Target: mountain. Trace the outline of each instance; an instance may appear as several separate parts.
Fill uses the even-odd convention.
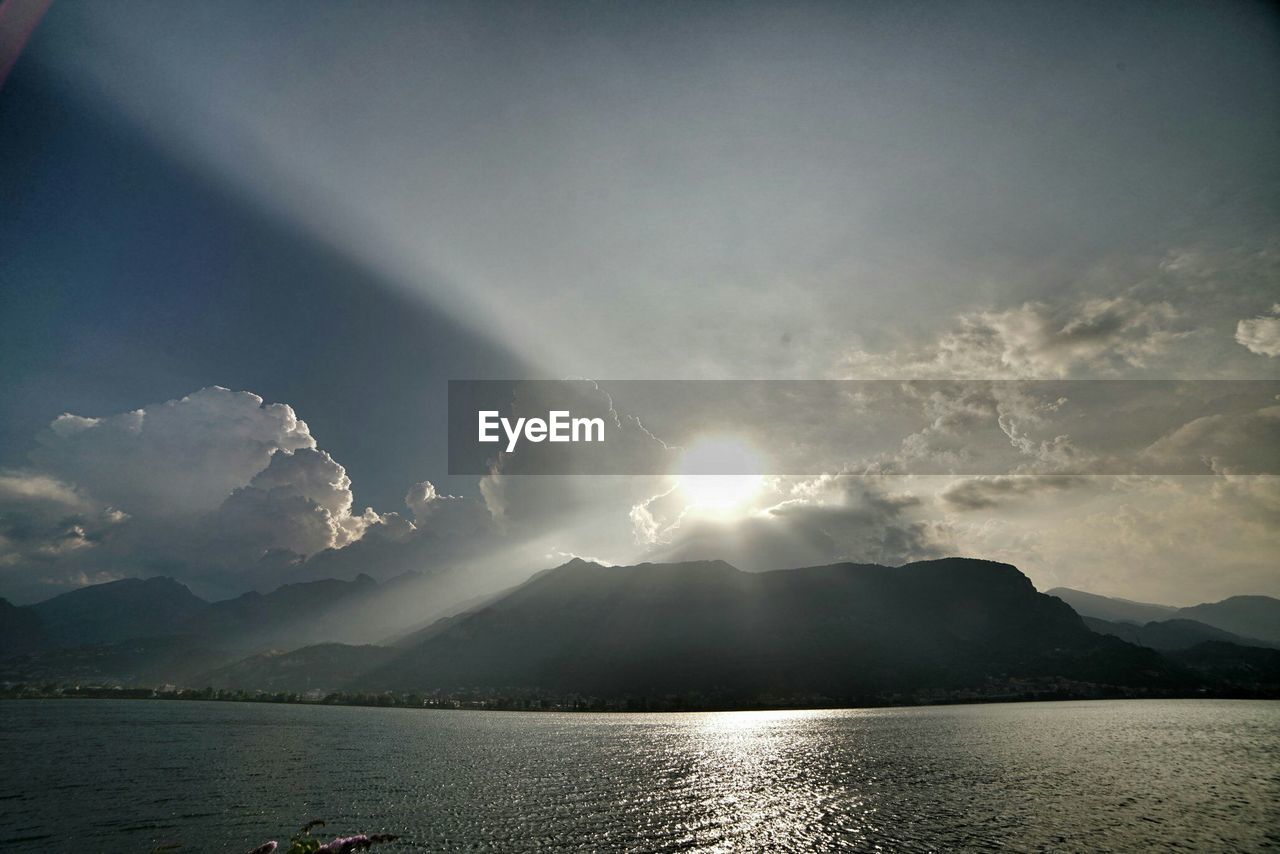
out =
[[[1008,564],[955,558],[892,567],[851,563],[749,574],[721,561],[610,567],[578,560],[544,571],[504,593],[475,597],[464,611],[455,610],[468,581],[409,575],[379,584],[369,577],[305,582],[208,604],[171,579],[136,580],[89,587],[20,609],[0,600],[0,682],[207,686],[277,691],[412,692],[484,703],[503,696],[557,705],[597,699],[636,708],[717,708],[1049,697],[1160,696],[1275,696],[1280,693],[1275,657],[1228,630],[1177,617],[1136,624],[1082,618],[1063,599],[1039,593],[1022,573]],[[1257,620],[1256,602],[1226,601],[1233,618]],[[366,638],[395,642],[370,646]]]
[[[1008,564],[956,558],[893,566],[844,564],[747,574],[722,561],[609,567],[577,560],[540,574],[496,601],[439,623],[409,641],[395,659],[355,680],[366,690],[432,690],[466,686],[524,688],[607,696],[705,692],[738,701],[767,695],[851,698],[890,691],[971,688],[1014,679],[1145,685],[1176,681],[1176,676],[1157,654],[1090,631],[1075,612],[1060,600],[1038,593],[1024,575]]]
[[[173,578],[156,577],[147,579],[125,579],[77,589],[25,608],[39,619],[49,644],[62,647],[115,642],[132,638],[161,636],[181,633],[188,620],[210,605]]]
[[[1180,608],[1170,606],[1141,603],[1064,588],[1056,588],[1047,592],[1066,602],[1083,617],[1094,618],[1114,623],[1131,623],[1142,627],[1151,622],[1161,622],[1173,619],[1196,622],[1237,636],[1241,643],[1249,643],[1250,639],[1280,644],[1280,599],[1266,596],[1235,596],[1221,601]]]
[[[1083,617],[1091,617],[1111,622],[1130,623],[1143,625],[1149,622],[1166,620],[1174,617],[1178,609],[1170,606],[1137,602],[1125,599],[1104,596],[1067,588],[1060,587],[1046,591],[1048,595],[1054,596],[1064,601]]]
[[[43,624],[38,614],[28,608],[15,606],[6,599],[0,598],[0,651],[11,653],[19,653],[28,652],[42,647],[46,642]]]
[[[231,599],[207,603],[172,578],[128,579],[81,588],[32,605],[18,607],[0,598],[0,655],[50,647],[63,648],[114,643],[122,640],[182,636],[205,643],[252,650],[276,647],[293,648],[307,644],[330,641],[359,642],[381,640],[431,615],[425,592],[414,583],[425,580],[414,572],[380,584],[364,573],[349,581],[328,579],[284,585],[268,593],[249,592]]]
[[[1215,641],[1202,643],[1191,648],[1167,653],[1170,659],[1211,683],[1215,696],[1262,697],[1276,698],[1277,687],[1280,683],[1280,650],[1243,646]]]
[[[396,654],[392,648],[373,645],[351,645],[328,643],[314,645],[286,653],[271,652],[258,654],[202,674],[197,682],[217,688],[299,692],[318,689],[327,693],[345,689],[353,677],[385,664]]]
[[[206,602],[170,578],[132,579],[82,588],[30,606],[17,607],[0,599],[0,682],[96,682],[127,685],[192,680],[201,685],[212,670],[254,654],[334,642],[363,643],[388,637],[436,613],[427,578],[411,572],[380,585],[366,574],[349,581],[329,579],[286,585],[263,595],[254,591],[225,601]]]
[[[285,585],[267,594],[250,592],[229,600],[212,603],[181,625],[182,633],[201,638],[207,642],[247,649],[293,648],[337,639],[342,633],[346,612],[358,607],[363,600],[375,594],[379,586],[371,576],[362,574],[350,581],[328,579]]]
[[[27,653],[10,654],[0,658],[0,682],[32,685],[51,684],[135,685],[158,686],[167,683],[182,685],[204,685],[203,675],[244,655],[239,651],[206,647],[188,637],[174,636],[157,638],[136,638],[108,643],[96,643],[73,647],[54,647]]]
[[[1178,616],[1193,619],[1239,635],[1256,638],[1274,643],[1280,643],[1280,599],[1264,596],[1234,596],[1216,603],[1208,603],[1180,609]]]
[[[1229,643],[1241,646],[1272,647],[1272,642],[1242,637],[1195,620],[1177,619],[1150,622],[1141,626],[1131,623],[1110,622],[1092,617],[1085,617],[1084,622],[1090,629],[1101,634],[1113,635],[1131,643],[1159,650],[1177,650],[1188,649],[1202,643],[1211,641]]]

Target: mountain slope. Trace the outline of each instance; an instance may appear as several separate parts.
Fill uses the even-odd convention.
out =
[[[1258,640],[1280,644],[1280,599],[1261,595],[1231,597],[1221,601],[1180,608],[1169,606],[1135,602],[1066,588],[1054,588],[1047,593],[1063,600],[1083,617],[1094,618],[1112,623],[1129,623],[1139,626],[1172,620],[1193,621],[1237,636],[1237,642],[1246,644]],[[1206,640],[1231,640],[1206,636]]]
[[[1171,678],[1158,655],[1091,632],[1065,603],[1036,592],[1030,581],[1012,566],[979,560],[947,559],[892,567],[847,564],[750,574],[720,562],[605,567],[576,560],[538,576],[495,602],[443,622],[394,660],[359,680],[367,688],[405,690],[470,686],[515,686],[600,694],[714,691],[732,695],[824,693],[833,697],[911,688],[969,686],[993,679],[1045,677],[1125,684]]]
[[[1144,625],[1149,622],[1171,619],[1179,611],[1176,607],[1154,604],[1137,602],[1125,599],[1100,595],[1072,589],[1059,587],[1046,591],[1047,595],[1054,596],[1063,600],[1083,617],[1091,617],[1111,622]]]
[[[351,581],[329,579],[286,585],[263,595],[255,592],[211,604],[195,596],[181,584],[169,578],[132,579],[81,588],[34,605],[18,607],[0,599],[0,667],[14,682],[29,678],[130,683],[159,672],[166,683],[189,677],[249,654],[330,642],[365,643],[432,612],[430,580],[410,573],[379,584],[364,574]],[[169,667],[181,661],[180,650],[199,665],[197,670],[185,665]]]
[[[1269,647],[1273,645],[1267,641],[1245,638],[1195,620],[1177,619],[1150,622],[1140,626],[1132,623],[1111,622],[1085,616],[1084,621],[1089,628],[1098,633],[1116,636],[1128,642],[1158,650],[1179,650],[1188,649],[1204,642],[1221,642],[1244,646]]]
[[[1216,603],[1208,603],[1180,609],[1177,616],[1199,621],[1245,637],[1251,637],[1280,644],[1280,599],[1264,596],[1234,596]]]
[[[351,581],[328,579],[285,585],[265,594],[250,592],[233,599],[214,602],[180,627],[185,634],[201,638],[207,643],[249,650],[296,647],[334,640],[342,633],[344,613],[378,590],[377,581],[363,574]]]
[[[384,664],[394,656],[394,649],[366,644],[358,646],[328,643],[309,646],[286,653],[261,653],[201,675],[199,682],[217,688],[301,692],[316,689],[328,692],[344,689],[354,676]]]
[[[173,578],[155,577],[147,579],[127,579],[81,588],[25,608],[39,617],[49,644],[61,647],[70,647],[181,633],[188,620],[208,607],[208,603]]]
[[[38,614],[26,607],[15,606],[6,599],[0,598],[0,654],[25,653],[39,648],[46,643],[43,623]]]

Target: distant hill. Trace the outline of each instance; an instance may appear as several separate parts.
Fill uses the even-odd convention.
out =
[[[1179,616],[1199,621],[1243,636],[1256,638],[1280,644],[1280,599],[1264,596],[1234,596],[1216,603],[1208,603],[1180,609]]]
[[[1236,642],[1264,641],[1270,643],[1280,643],[1280,599],[1266,596],[1236,596],[1218,602],[1180,608],[1136,602],[1064,588],[1056,588],[1047,592],[1066,602],[1083,617],[1094,618],[1114,623],[1130,623],[1140,626],[1153,622],[1162,622],[1170,620],[1193,621],[1236,636]],[[1206,640],[1228,640],[1206,636]]]
[[[109,643],[96,643],[73,647],[58,647],[0,657],[0,682],[31,684],[94,684],[159,686],[168,683],[180,685],[203,685],[204,673],[238,659],[243,653],[235,650],[208,648],[187,637],[176,636],[156,638],[137,638]]]
[[[1062,599],[1083,617],[1091,617],[1112,622],[1125,622],[1143,625],[1149,622],[1166,620],[1174,617],[1178,609],[1171,606],[1137,602],[1121,598],[1109,597],[1068,588],[1059,587],[1046,591],[1047,594]]]
[[[364,574],[351,581],[329,579],[286,585],[266,594],[252,593],[213,603],[202,600],[171,578],[131,579],[81,588],[30,606],[19,607],[0,599],[0,682],[92,682],[127,685],[202,680],[214,669],[254,654],[337,642],[360,643],[384,639],[436,612],[425,577],[410,573],[379,584]]]
[[[80,588],[25,608],[39,618],[47,642],[53,646],[66,647],[113,642],[140,637],[153,637],[181,633],[188,620],[208,607],[209,603],[193,594],[189,589],[172,578],[157,577],[146,579],[126,579]]]
[[[371,645],[357,646],[331,643],[308,646],[291,652],[258,654],[201,675],[200,684],[220,688],[272,691],[305,692],[310,690],[335,691],[344,689],[356,677],[386,663],[396,654],[390,647]]]
[[[1175,678],[1157,654],[1090,631],[1068,605],[1037,592],[1029,580],[1013,566],[979,560],[949,559],[893,567],[847,564],[748,574],[720,561],[609,567],[577,560],[541,574],[500,599],[432,626],[391,661],[357,680],[364,689],[417,690],[463,686],[520,687],[598,695],[715,692],[728,697],[811,694],[845,697],[896,690],[947,689],[1012,679],[1056,679],[1115,684],[1149,684]]]
[[[1204,642],[1222,642],[1245,646],[1272,647],[1272,642],[1242,637],[1215,627],[1194,620],[1176,619],[1149,622],[1141,626],[1131,623],[1110,622],[1092,617],[1085,617],[1084,622],[1093,631],[1118,637],[1131,643],[1159,650],[1177,650],[1188,649]]]
[[[11,653],[24,653],[40,648],[46,644],[43,624],[39,616],[29,608],[15,606],[6,599],[0,598],[0,651]]]
[[[408,574],[380,584],[363,574],[350,581],[327,579],[286,585],[267,593],[250,592],[231,599],[208,603],[172,578],[128,579],[80,588],[32,605],[19,607],[0,599],[0,655],[37,650],[107,644],[142,638],[184,637],[204,646],[221,646],[248,651],[282,648],[289,649],[320,642],[381,639],[431,611],[413,585],[421,576]],[[409,613],[398,623],[386,623],[386,613],[397,610]]]
[[[350,581],[328,579],[285,585],[267,594],[251,592],[232,599],[212,603],[182,624],[181,631],[214,644],[227,645],[243,649],[287,649],[329,641],[340,635],[345,612],[357,608],[359,603],[375,594],[379,586],[371,576],[362,574]]]

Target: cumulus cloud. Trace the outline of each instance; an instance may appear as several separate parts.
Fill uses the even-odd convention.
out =
[[[1144,302],[1125,297],[1087,299],[1067,306],[1053,306],[1040,302],[1028,302],[1014,308],[963,313],[928,346],[881,353],[856,350],[845,355],[842,372],[853,378],[1061,378],[1083,373],[1114,374],[1126,369],[1145,368],[1187,332],[1179,327],[1179,313],[1166,301]]]
[[[435,486],[429,481],[423,481],[410,488],[405,497],[405,504],[412,513],[415,521],[423,521],[437,508],[440,497]]]
[[[241,548],[251,548],[259,552],[285,550],[304,556],[329,548],[340,548],[360,538],[368,526],[380,519],[370,507],[357,516],[352,514],[351,482],[344,468],[325,451],[305,447],[295,452],[279,451],[271,456],[269,464],[245,486],[235,490],[223,503],[217,514],[217,524]]]
[[[314,448],[316,442],[288,404],[266,404],[258,395],[211,386],[182,398],[107,417],[92,418],[69,414],[60,415],[40,437],[34,460],[38,468],[75,485],[130,514],[164,517],[191,515],[216,509],[230,494],[268,466],[274,452]]]
[[[1269,314],[1239,321],[1236,329],[1235,340],[1250,351],[1256,354],[1271,357],[1280,357],[1280,304],[1274,304]]]
[[[478,535],[492,529],[494,524],[492,515],[483,501],[466,497],[441,494],[431,482],[424,481],[412,486],[405,497],[405,503],[413,515],[413,524],[417,530],[436,536],[465,537]]]
[[[472,566],[481,557],[507,550],[501,584],[515,583],[510,569],[518,564],[531,572],[538,564],[504,542],[483,499],[443,495],[427,480],[414,485],[405,497],[408,514],[355,508],[352,481],[345,468],[318,444],[290,406],[265,402],[255,394],[212,386],[179,399],[105,417],[63,414],[41,433],[31,470],[0,472],[0,579],[7,594],[34,600],[67,587],[130,576],[163,574],[178,577],[206,595],[220,596],[324,577],[352,577],[362,571],[384,578],[400,573]],[[461,596],[483,592],[483,578],[457,586]]]
[[[12,589],[48,583],[73,584],[76,578],[165,573],[182,577],[215,594],[239,591],[287,571],[305,572],[305,557],[348,547],[370,531],[376,541],[387,542],[413,534],[415,525],[396,513],[381,516],[370,508],[355,513],[351,481],[344,467],[317,446],[306,425],[287,404],[266,403],[258,395],[212,386],[182,398],[102,418],[64,413],[40,435],[31,470],[5,473],[0,482],[0,565],[7,566],[6,582]]]

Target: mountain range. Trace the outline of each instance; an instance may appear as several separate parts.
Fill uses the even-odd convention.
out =
[[[1280,650],[1272,649],[1280,600],[1246,596],[1181,610],[1060,589],[1042,594],[1013,565],[951,557],[894,567],[849,563],[750,574],[718,561],[614,567],[576,560],[534,576],[512,589],[450,609],[427,604],[425,579],[412,573],[380,584],[367,576],[299,584],[208,603],[171,578],[133,579],[86,587],[25,608],[0,601],[0,682],[33,684],[106,682],[130,685],[173,684],[268,691],[520,692],[559,697],[699,697],[721,708],[798,702],[832,704],[1021,696],[1280,695]]]
[[[1143,644],[1157,648],[1171,648],[1206,640],[1221,640],[1248,645],[1267,646],[1280,645],[1280,600],[1266,596],[1233,596],[1218,602],[1179,608],[1108,597],[1067,588],[1055,588],[1046,592],[1065,601],[1083,617],[1114,624],[1108,627],[1095,622],[1094,628],[1138,642],[1141,633],[1134,633],[1130,627],[1148,627],[1147,638],[1158,642]],[[1176,638],[1172,646],[1167,645]]]

